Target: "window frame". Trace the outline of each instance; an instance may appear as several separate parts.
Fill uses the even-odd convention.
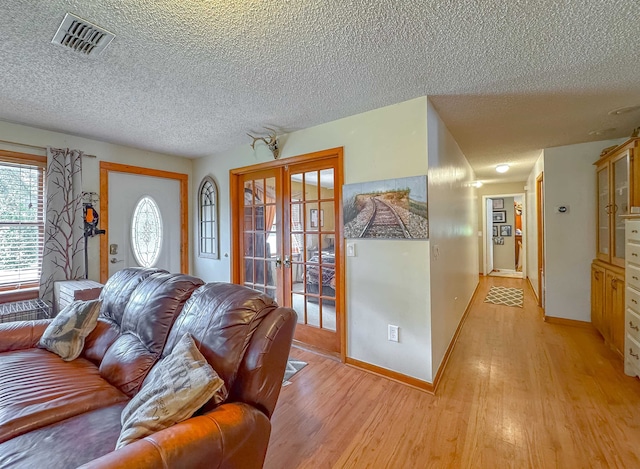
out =
[[[130,235],[131,249],[135,260],[140,267],[149,268],[153,267],[158,263],[162,250],[164,238],[163,221],[162,215],[159,204],[153,197],[147,194],[142,196],[136,204],[131,217],[131,224]],[[146,259],[143,259],[143,254],[138,248],[138,235],[142,234],[138,232],[140,211],[144,207],[143,202],[150,205],[158,223],[157,230],[157,247],[150,262],[146,262]]]
[[[23,153],[0,149],[0,163],[20,164],[39,168],[38,192],[41,197],[38,201],[38,213],[36,226],[38,226],[41,239],[41,249],[44,249],[44,238],[46,226],[46,199],[45,186],[47,163],[47,157],[45,156]],[[39,294],[40,281],[36,281],[21,284],[5,285],[0,285],[0,303],[37,298]],[[40,274],[43,265],[40,262]],[[5,225],[0,222],[0,226]],[[42,251],[40,255],[42,258]]]
[[[219,259],[219,226],[218,222],[219,218],[218,200],[219,192],[217,183],[212,176],[208,175],[202,179],[197,193],[198,201],[198,257],[202,258]],[[211,236],[208,244],[212,252],[203,251],[203,247],[207,242],[204,231],[205,223],[211,224]],[[212,204],[204,205],[204,190],[211,186],[211,192]],[[205,207],[211,207],[210,209],[205,212]],[[207,214],[211,219],[205,217]]]

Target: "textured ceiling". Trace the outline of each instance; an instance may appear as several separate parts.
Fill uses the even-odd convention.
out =
[[[634,0],[427,0],[401,1],[331,0],[312,2],[299,0],[243,1],[172,0],[102,1],[14,0],[0,5],[0,119],[176,155],[199,157],[250,142],[245,132],[258,132],[264,124],[285,133],[428,94],[474,168],[478,179],[496,179],[495,163],[506,161],[514,166],[501,180],[524,180],[541,148],[629,135],[640,122],[640,111],[613,117],[606,113],[615,108],[640,104],[640,2]],[[71,12],[117,34],[111,45],[97,58],[84,57],[49,43],[65,13]],[[589,136],[587,132],[603,128],[617,129],[601,136]]]

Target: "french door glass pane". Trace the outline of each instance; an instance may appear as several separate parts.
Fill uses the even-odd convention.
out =
[[[277,277],[276,264],[278,244],[277,235],[277,218],[275,178],[258,178],[245,181],[244,186],[243,210],[244,214],[243,235],[244,268],[243,277],[245,285],[268,294],[275,299],[277,294]]]
[[[290,202],[292,270],[291,275],[292,282],[291,299],[292,307],[298,312],[298,321],[302,324],[321,329],[336,330],[335,293],[335,250],[336,230],[335,221],[337,208],[334,193],[334,170],[310,171],[292,174],[290,179],[292,199]]]

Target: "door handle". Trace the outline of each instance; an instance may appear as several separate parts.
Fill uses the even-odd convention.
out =
[[[285,267],[290,268],[291,266],[291,260],[289,255],[286,255],[285,258],[284,263]]]
[[[282,261],[280,257],[277,257],[275,263],[276,264],[276,268],[280,268],[282,265]]]
[[[112,259],[111,257],[110,263],[115,264],[119,262],[123,262],[123,260],[119,260],[114,257]]]

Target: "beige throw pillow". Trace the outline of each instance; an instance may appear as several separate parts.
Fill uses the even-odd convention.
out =
[[[196,411],[213,398],[217,405],[227,398],[227,391],[223,381],[205,359],[196,346],[191,335],[187,333],[178,342],[171,353],[156,364],[151,370],[138,394],[133,398],[123,410],[121,416],[122,429],[116,445],[117,449],[191,417]]]
[[[88,301],[75,301],[66,306],[52,321],[45,330],[40,340],[38,345],[60,356],[63,360],[68,361],[76,359],[83,350],[85,339],[93,330],[96,327],[101,305],[101,300],[90,300]]]

